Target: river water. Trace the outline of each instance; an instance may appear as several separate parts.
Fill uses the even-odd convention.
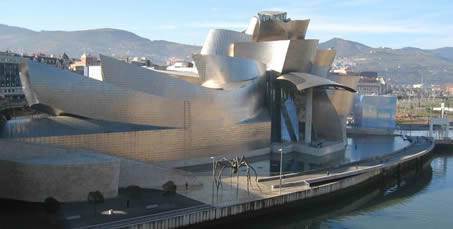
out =
[[[295,152],[289,153],[283,155],[283,167],[282,171],[284,174],[288,173],[301,172],[341,165],[343,164],[385,155],[399,150],[409,145],[410,143],[399,136],[356,136],[348,138],[346,150],[327,155],[322,157],[299,153]],[[280,171],[280,154],[274,153],[261,158],[257,160],[253,160],[251,164],[256,170],[258,174],[263,176],[278,175]]]
[[[432,161],[428,162],[424,169],[418,174],[413,174],[400,181],[398,186],[395,181],[375,186],[365,190],[358,191],[345,197],[314,206],[300,206],[275,213],[271,213],[271,217],[259,217],[243,222],[249,228],[332,228],[336,229],[351,228],[410,228],[414,229],[423,228],[453,228],[453,153],[435,154]]]

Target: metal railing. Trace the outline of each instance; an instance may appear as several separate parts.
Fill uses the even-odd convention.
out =
[[[150,214],[142,216],[126,218],[127,219],[122,219],[109,222],[90,225],[87,226],[75,227],[77,229],[86,229],[103,228],[107,228],[111,229],[128,227],[140,224],[143,224],[175,217],[182,216],[201,211],[207,210],[213,208],[212,206],[205,204],[194,206],[186,208],[182,208],[178,209],[155,213]]]

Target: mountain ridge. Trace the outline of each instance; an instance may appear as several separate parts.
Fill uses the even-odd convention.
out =
[[[377,48],[370,47],[357,42],[345,40],[340,38],[334,38],[320,44],[320,48],[328,48],[333,46],[337,53],[337,57],[334,62],[340,65],[347,65],[351,67],[353,71],[375,71],[394,82],[401,84],[426,83],[436,84],[453,83],[453,47],[446,47],[435,49],[422,49],[414,47],[406,47],[399,49],[395,49],[383,47]]]
[[[103,54],[114,56],[144,56],[150,58],[155,62],[160,64],[164,63],[169,58],[173,57],[181,59],[190,59],[192,54],[198,52],[202,47],[161,40],[151,40],[139,36],[129,31],[111,28],[92,29],[73,31],[36,31],[0,24],[0,50],[7,50],[19,53],[44,53],[60,55],[66,53],[74,58],[84,53]]]
[[[110,28],[91,29],[74,31],[35,31],[25,28],[0,24],[0,50],[7,50],[19,53],[43,53],[59,55],[66,53],[70,56],[77,57],[84,53],[101,54],[119,57],[126,56],[142,56],[147,57],[157,64],[163,64],[170,58],[190,60],[193,53],[197,53],[201,50],[200,46],[189,45],[163,40],[151,40],[125,30]],[[453,82],[453,47],[443,47],[435,49],[422,49],[415,47],[407,47],[396,49],[382,47],[376,48],[357,42],[339,38],[333,38],[318,45],[322,49],[334,48],[337,52],[336,63],[341,62],[349,63],[354,71],[376,71],[381,75],[398,83],[413,83],[420,82],[423,77],[423,82],[440,84],[447,82]]]

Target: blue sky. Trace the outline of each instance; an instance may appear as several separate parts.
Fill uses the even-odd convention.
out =
[[[305,0],[290,1],[284,0],[279,1],[269,0],[230,0],[226,1],[214,0],[186,1],[134,0],[125,1],[91,0],[64,1],[44,0],[37,1],[31,0],[20,1],[14,0],[0,0],[0,23],[28,28],[35,30],[73,30],[103,28],[112,28],[125,29],[152,40],[166,40],[198,45],[202,44],[209,28],[223,28],[235,30],[243,30],[251,17],[261,10],[283,10],[288,12],[288,16],[294,19],[311,18],[308,36],[323,41],[336,37],[357,41],[375,47],[387,47],[398,48],[410,46],[425,48],[435,48],[447,46],[453,46],[453,1],[449,0]]]

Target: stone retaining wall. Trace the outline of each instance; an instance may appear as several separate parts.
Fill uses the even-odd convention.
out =
[[[63,202],[72,201],[86,201],[89,192],[98,190],[102,192],[105,198],[109,198],[116,197],[118,193],[119,162],[115,163],[95,164],[65,165],[39,164],[31,164],[6,161],[1,160],[0,163],[0,174],[4,174],[0,178],[0,197],[3,198],[20,200],[34,202],[42,202],[48,197],[53,197],[59,201]]]

